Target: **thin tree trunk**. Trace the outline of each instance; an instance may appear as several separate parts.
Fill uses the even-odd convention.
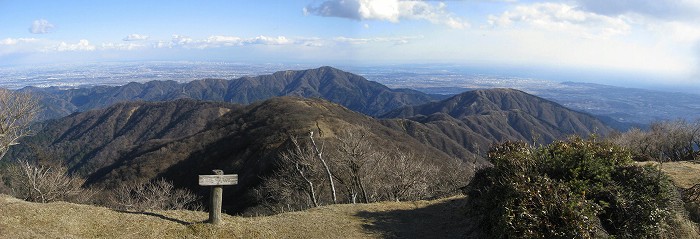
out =
[[[338,203],[337,202],[336,190],[331,172],[327,164],[324,159],[323,160],[321,149],[320,151],[313,137],[313,131],[310,131],[309,136],[311,140],[314,149],[326,172],[330,187],[332,192],[332,196],[334,204]]]
[[[298,162],[297,164],[296,162],[295,167],[297,171],[307,183],[309,186],[309,196],[311,197],[314,208],[319,206],[317,201],[313,184],[304,174],[302,170],[300,168]]]
[[[361,179],[359,179],[358,182],[360,190],[361,191],[364,202],[365,203],[369,203],[369,199],[367,195],[366,191],[364,187],[364,185]]]

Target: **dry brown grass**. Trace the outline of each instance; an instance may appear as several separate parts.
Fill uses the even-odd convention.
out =
[[[120,212],[107,208],[61,202],[44,204],[27,202],[4,195],[0,195],[0,237],[5,238],[375,238],[396,237],[407,238],[442,237],[465,237],[468,224],[461,209],[464,202],[460,197],[430,201],[406,202],[391,202],[368,204],[325,206],[301,212],[294,212],[264,217],[237,217],[224,215],[222,224],[218,226],[203,223],[209,215],[204,212],[182,211],[159,211],[146,213]]]
[[[696,184],[700,184],[700,162],[688,161],[679,161],[675,162],[669,162],[663,163],[662,168],[661,168],[663,172],[669,175],[676,186],[683,188],[689,188]],[[649,161],[647,162],[642,162],[638,163],[645,165],[645,164],[658,165],[658,162]]]

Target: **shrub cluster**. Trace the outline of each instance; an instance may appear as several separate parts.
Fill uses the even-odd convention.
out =
[[[274,173],[271,177],[264,178],[261,186],[255,189],[255,196],[260,205],[247,211],[250,215],[269,214],[301,210],[324,205],[342,203],[368,203],[382,201],[409,201],[435,198],[459,194],[459,188],[467,184],[469,169],[456,159],[437,161],[412,148],[395,148],[386,141],[371,132],[355,129],[346,130],[335,133],[333,137],[312,141],[290,136],[288,149],[282,151]],[[316,144],[322,147],[315,148]]]
[[[200,198],[188,190],[175,188],[171,182],[161,178],[157,180],[143,183],[127,184],[123,184],[112,191],[109,200],[110,207],[121,210],[136,211],[165,210],[202,210],[203,206],[199,203]]]
[[[611,141],[631,151],[636,161],[658,161],[662,162],[695,160],[700,159],[700,119],[693,122],[688,122],[684,120],[655,122],[650,125],[648,130],[642,130],[634,128],[626,132],[610,136]]]
[[[494,166],[478,171],[466,190],[469,214],[482,219],[484,233],[493,238],[594,238],[612,236],[620,238],[640,237],[645,238],[667,237],[673,213],[672,202],[677,199],[677,192],[667,177],[654,168],[633,166],[630,153],[613,144],[578,138],[572,138],[565,141],[559,141],[536,149],[524,143],[506,143],[493,147],[487,156]]]
[[[15,197],[28,201],[45,203],[59,201],[66,201],[80,203],[88,203],[98,191],[82,187],[85,182],[85,179],[68,173],[68,169],[64,166],[60,165],[54,166],[40,165],[26,161],[18,161],[2,169],[3,173],[1,182],[8,192]]]

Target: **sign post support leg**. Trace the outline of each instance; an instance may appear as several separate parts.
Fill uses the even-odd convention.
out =
[[[223,197],[223,185],[219,185],[211,187],[211,200],[209,218],[211,223],[216,225],[221,223],[222,195]],[[223,170],[213,170],[216,175],[223,175]]]
[[[221,220],[222,198],[223,190],[223,186],[214,186],[212,187],[211,188],[211,202],[209,215],[210,221],[213,224],[220,224]]]

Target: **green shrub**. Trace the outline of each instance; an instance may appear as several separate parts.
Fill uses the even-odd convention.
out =
[[[700,203],[696,202],[688,202],[684,204],[685,208],[687,211],[689,215],[689,219],[693,222],[696,223],[700,223]]]
[[[466,189],[469,211],[472,216],[481,218],[483,231],[489,236],[496,238],[594,238],[606,236],[621,238],[639,237],[646,238],[662,237],[662,227],[667,226],[671,213],[671,202],[675,192],[668,178],[652,167],[639,167],[632,164],[630,153],[610,143],[572,138],[565,141],[559,141],[546,146],[535,148],[523,143],[506,143],[493,147],[488,156],[494,167],[480,170]]]
[[[660,233],[667,220],[671,214],[671,204],[675,188],[665,174],[659,174],[658,169],[651,167],[628,166],[620,168],[612,173],[614,185],[608,185],[608,189],[605,193],[612,196],[605,203],[609,205],[600,216],[604,227],[610,232],[625,238],[644,236],[660,237]],[[603,198],[595,198],[598,200],[603,201]]]

